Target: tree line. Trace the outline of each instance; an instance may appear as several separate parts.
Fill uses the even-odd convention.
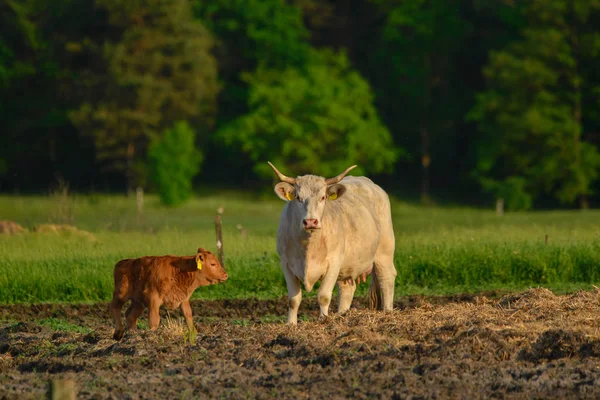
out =
[[[599,201],[600,133],[600,0],[248,0],[0,0],[0,191],[40,192],[60,178],[79,191],[130,191],[140,186],[159,191],[167,204],[180,203],[195,187],[201,194],[204,184],[245,187],[265,186],[273,180],[266,159],[291,175],[309,173],[334,176],[352,163],[359,164],[356,174],[367,174],[400,196],[416,196],[426,203],[438,198],[481,205],[502,197],[510,210],[538,207],[589,207]]]

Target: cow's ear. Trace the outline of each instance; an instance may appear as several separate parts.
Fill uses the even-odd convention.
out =
[[[275,186],[274,190],[275,192],[282,200],[286,201],[290,201],[296,198],[296,191],[293,185],[290,184],[285,182],[281,182],[276,185]]]
[[[335,200],[342,196],[345,192],[346,191],[346,187],[342,184],[333,184],[327,188],[327,196],[328,200]]]

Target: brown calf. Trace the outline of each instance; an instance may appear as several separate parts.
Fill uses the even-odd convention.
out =
[[[121,309],[126,301],[131,300],[131,304],[125,313],[127,329],[135,329],[137,321],[145,307],[149,307],[149,326],[152,331],[157,328],[160,320],[159,311],[160,306],[164,305],[171,310],[180,307],[186,320],[191,338],[195,336],[189,299],[196,288],[225,281],[228,276],[213,253],[200,248],[195,256],[150,256],[133,259],[125,259],[120,261],[115,265],[114,272],[115,289],[110,307],[115,326],[114,339],[119,341],[123,336],[124,330],[121,318]]]

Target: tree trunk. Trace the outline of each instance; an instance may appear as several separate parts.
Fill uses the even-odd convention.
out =
[[[126,176],[127,194],[129,197],[133,194],[135,190],[134,173],[134,165],[135,147],[133,142],[129,142],[127,148]]]
[[[429,192],[430,188],[429,171],[429,166],[431,161],[429,152],[430,144],[430,139],[428,130],[425,126],[421,126],[421,152],[422,156],[421,160],[422,168],[421,193],[421,203],[426,204],[430,202],[430,196]]]

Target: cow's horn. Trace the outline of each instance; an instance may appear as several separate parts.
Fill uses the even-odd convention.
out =
[[[295,184],[296,182],[296,178],[292,178],[282,174],[269,160],[268,163],[277,175],[282,182],[286,182],[291,184]]]
[[[355,165],[348,167],[346,170],[337,176],[335,177],[326,179],[326,183],[327,185],[331,185],[337,183],[343,179],[350,170],[354,169],[358,165]]]

